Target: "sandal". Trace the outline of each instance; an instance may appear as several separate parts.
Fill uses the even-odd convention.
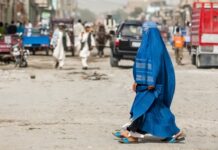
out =
[[[186,140],[185,139],[186,136],[182,131],[179,135],[175,136],[175,134],[169,141],[168,139],[168,143],[178,143]]]
[[[124,138],[124,136],[122,136],[120,131],[115,132],[112,133],[115,137],[120,138]]]
[[[163,142],[167,142],[171,140],[172,138],[173,137],[168,137],[160,140]]]
[[[140,139],[137,139],[134,141],[129,140],[129,138],[121,138],[119,141],[119,143],[126,144],[135,144],[140,143],[142,142],[138,140]]]
[[[170,143],[178,143],[184,141],[185,141],[185,137],[178,138],[180,137],[176,138],[173,137],[172,139],[167,142]]]

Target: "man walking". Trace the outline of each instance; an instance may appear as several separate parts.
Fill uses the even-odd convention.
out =
[[[80,50],[81,46],[81,42],[80,41],[81,35],[84,31],[84,25],[83,27],[82,22],[79,18],[78,22],[74,25],[74,42],[75,46],[74,44],[76,51],[79,50]]]
[[[11,21],[11,25],[9,25],[8,30],[8,34],[16,34],[17,30],[17,28],[14,22],[15,21]]]
[[[106,42],[106,33],[104,25],[100,25],[98,31],[97,30],[97,35],[96,39],[97,43],[98,55],[100,57],[104,57],[104,50]]]
[[[71,43],[68,35],[65,31],[65,27],[63,23],[60,23],[59,26],[59,30],[57,30],[56,29],[55,34],[53,38],[51,43],[54,47],[54,51],[53,56],[54,57],[56,62],[55,67],[56,68],[62,69],[64,65],[65,55],[65,50],[66,46],[69,47],[71,46]]]
[[[176,33],[173,38],[173,44],[175,52],[176,63],[179,65],[182,65],[183,53],[183,49],[185,41],[185,38],[181,35],[179,27],[176,28]]]
[[[94,48],[95,44],[94,38],[91,32],[91,25],[90,23],[86,23],[85,26],[85,31],[86,32],[82,33],[81,38],[81,48],[80,55],[82,63],[83,68],[82,66],[83,71],[84,70],[87,70],[88,68],[88,66],[87,61],[90,54],[90,51]]]

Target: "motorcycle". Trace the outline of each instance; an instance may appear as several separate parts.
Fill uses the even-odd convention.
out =
[[[18,43],[16,43],[16,44],[12,46],[12,55],[14,56],[15,60],[15,67],[28,67],[28,64],[27,59],[30,54],[29,50],[23,48],[22,45],[21,41],[22,40],[18,39]]]

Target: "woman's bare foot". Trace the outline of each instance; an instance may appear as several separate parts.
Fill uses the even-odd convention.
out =
[[[175,139],[185,138],[186,136],[184,132],[182,131],[181,131],[175,135],[174,136]]]
[[[127,138],[129,137],[129,132],[130,131],[126,130],[122,132],[121,133],[122,137]]]

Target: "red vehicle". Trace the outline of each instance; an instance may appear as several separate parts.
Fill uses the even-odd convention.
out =
[[[0,55],[10,54],[11,52],[12,47],[17,41],[17,39],[18,37],[14,35],[7,35],[3,36],[0,40]]]
[[[191,38],[192,50],[191,54],[192,58],[192,63],[198,67],[196,68],[205,67],[209,67],[218,66],[218,2],[197,2],[193,3],[192,17]]]

